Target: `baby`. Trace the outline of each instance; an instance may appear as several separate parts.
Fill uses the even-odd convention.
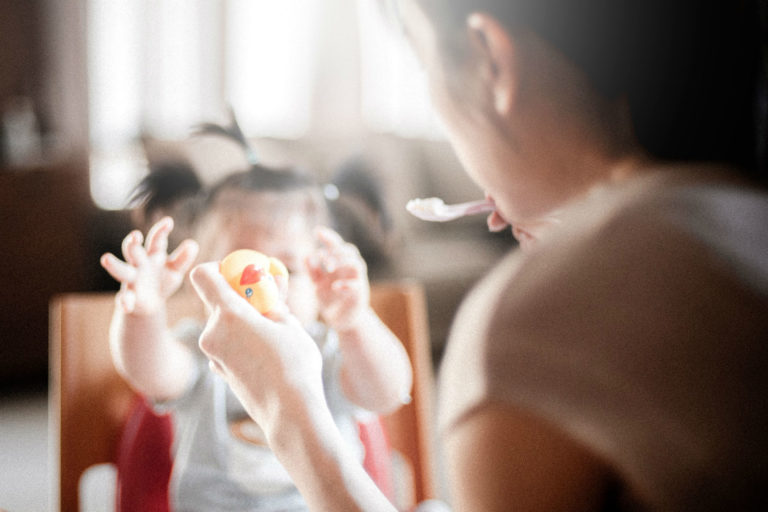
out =
[[[174,465],[171,480],[171,504],[174,510],[306,510],[306,505],[275,456],[268,450],[259,426],[252,422],[225,382],[211,369],[196,343],[203,325],[190,319],[174,326],[165,325],[166,300],[175,293],[193,293],[182,284],[198,252],[202,261],[219,261],[234,249],[249,248],[280,259],[290,272],[284,301],[317,342],[323,357],[323,376],[326,398],[339,428],[362,458],[356,426],[358,415],[393,411],[408,399],[412,378],[410,363],[402,345],[370,308],[367,267],[358,250],[326,226],[330,217],[320,189],[306,176],[294,170],[277,170],[254,164],[249,170],[227,176],[204,193],[190,194],[184,200],[186,211],[193,211],[184,227],[193,235],[168,255],[169,238],[175,221],[167,215],[152,225],[144,239],[140,231],[131,232],[122,243],[123,260],[109,253],[101,257],[101,264],[121,285],[109,336],[113,358],[119,372],[136,391],[151,399],[159,411],[172,411],[174,420]],[[145,196],[153,196],[145,184]]]

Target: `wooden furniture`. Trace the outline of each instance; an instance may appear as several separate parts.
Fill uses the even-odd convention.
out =
[[[88,194],[87,167],[78,167],[75,163],[21,170],[0,169],[0,238],[3,244],[3,263],[0,269],[0,387],[26,385],[37,382],[44,383],[48,364],[48,307],[50,299],[56,294],[89,289],[86,261],[89,257],[89,209],[91,204]]]
[[[136,396],[116,372],[111,359],[108,343],[108,328],[114,306],[114,295],[110,293],[75,293],[57,296],[51,303],[50,336],[50,412],[54,493],[52,506],[68,512],[78,511],[78,484],[81,474],[91,465],[116,461],[118,444],[125,420]],[[413,476],[413,496],[408,501],[418,502],[436,496],[432,447],[432,392],[433,384],[425,299],[422,287],[413,282],[374,283],[371,297],[372,305],[382,319],[404,343],[414,367],[414,385],[412,402],[382,420],[391,446],[408,462]],[[200,302],[170,300],[169,321],[188,315],[200,315]]]

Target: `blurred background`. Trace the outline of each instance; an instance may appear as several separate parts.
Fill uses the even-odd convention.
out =
[[[345,165],[360,165],[381,184],[381,200],[392,220],[384,258],[369,261],[372,280],[411,278],[423,283],[427,292],[433,356],[437,368],[453,314],[466,289],[514,243],[508,233],[488,234],[482,216],[438,225],[413,219],[403,208],[409,198],[439,196],[449,203],[480,198],[483,192],[465,177],[433,114],[418,65],[395,27],[384,22],[371,0],[1,0],[0,5],[0,229],[4,262],[0,271],[0,510],[46,510],[48,339],[48,304],[55,294],[74,291],[105,291],[117,288],[97,262],[103,251],[119,252],[120,240],[133,227],[127,197],[151,165],[180,160],[193,166],[206,183],[246,165],[242,152],[233,143],[210,137],[190,137],[190,128],[201,122],[226,122],[230,105],[263,163],[299,165],[316,173],[321,181],[331,180]]]

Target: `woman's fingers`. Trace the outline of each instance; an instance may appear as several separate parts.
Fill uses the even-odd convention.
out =
[[[219,271],[219,266],[217,262],[208,262],[196,266],[191,272],[190,277],[192,283],[197,293],[203,302],[213,311],[218,307],[231,306],[240,302],[250,307],[229,285]]]
[[[109,252],[100,257],[100,263],[105,270],[116,280],[121,283],[132,283],[136,278],[136,268],[124,262]]]
[[[263,315],[265,317],[274,322],[293,326],[295,328],[304,330],[301,323],[290,311],[290,310],[285,302],[278,302],[271,310]]]
[[[147,254],[151,255],[159,253],[166,253],[168,248],[168,234],[173,230],[174,223],[172,218],[166,216],[152,226],[148,232],[145,245]]]

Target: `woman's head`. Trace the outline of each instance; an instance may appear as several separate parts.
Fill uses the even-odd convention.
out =
[[[660,159],[727,161],[749,170],[756,169],[754,116],[757,78],[760,70],[756,2],[725,0],[714,2],[648,0],[398,0],[398,11],[426,70],[435,103],[458,153],[481,186],[497,185],[498,179],[486,176],[490,168],[518,163],[535,171],[553,163],[544,161],[564,146],[560,131],[576,118],[595,136],[577,144],[577,150],[602,139],[604,156],[645,153]],[[550,115],[552,132],[534,131],[543,114]],[[550,150],[542,143],[538,155],[524,155],[536,142],[551,142]],[[506,91],[498,92],[498,81],[506,76],[510,85]],[[550,183],[554,177],[544,175],[541,180]],[[549,103],[549,112],[540,109]],[[535,132],[535,140],[525,138]]]

